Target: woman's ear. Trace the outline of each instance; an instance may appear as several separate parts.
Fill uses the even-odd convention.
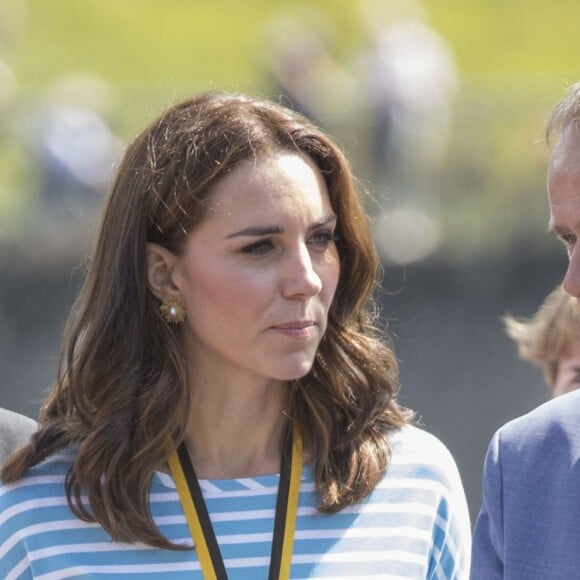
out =
[[[179,290],[174,281],[174,271],[177,258],[174,254],[167,249],[155,243],[147,243],[146,249],[147,271],[147,278],[149,290],[161,301],[174,296],[179,295]]]

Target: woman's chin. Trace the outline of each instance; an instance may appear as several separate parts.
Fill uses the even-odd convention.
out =
[[[280,369],[279,374],[276,378],[282,381],[289,381],[298,380],[302,378],[308,374],[311,370],[313,365],[313,361],[309,360],[299,364],[291,365],[284,369]]]

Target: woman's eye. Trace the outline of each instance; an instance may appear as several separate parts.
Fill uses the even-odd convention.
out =
[[[314,234],[310,239],[310,243],[318,247],[323,248],[327,248],[331,243],[337,241],[337,236],[331,231],[322,231]]]
[[[262,255],[267,253],[272,250],[274,246],[270,240],[266,239],[267,240],[261,240],[244,247],[243,247],[241,251],[246,254],[255,255]]]

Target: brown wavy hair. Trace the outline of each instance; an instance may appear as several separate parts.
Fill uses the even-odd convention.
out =
[[[30,443],[11,458],[1,474],[5,482],[16,481],[25,471],[59,449],[73,445],[78,449],[65,483],[70,508],[84,521],[97,521],[117,541],[141,541],[157,547],[179,549],[160,534],[149,512],[148,495],[154,471],[164,465],[173,448],[166,442],[182,442],[190,406],[183,352],[178,331],[160,317],[158,301],[147,288],[146,244],[151,241],[179,254],[188,234],[204,217],[212,187],[242,161],[275,152],[298,152],[312,159],[325,179],[331,204],[338,217],[337,228],[341,272],[326,331],[309,374],[292,383],[288,415],[299,429],[312,460],[321,511],[333,513],[369,494],[384,474],[389,460],[388,432],[407,423],[412,414],[396,404],[398,367],[390,342],[375,329],[376,311],[372,299],[379,265],[367,221],[347,159],[331,139],[302,116],[275,103],[241,95],[207,93],[171,107],[136,137],[126,151],[105,208],[92,262],[66,326],[56,382],[41,410],[39,430]],[[87,492],[89,505],[81,502],[81,492]]]

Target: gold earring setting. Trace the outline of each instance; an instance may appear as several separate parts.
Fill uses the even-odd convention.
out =
[[[168,323],[177,325],[181,323],[185,320],[187,312],[185,304],[179,297],[172,297],[164,299],[160,307],[161,314]]]

